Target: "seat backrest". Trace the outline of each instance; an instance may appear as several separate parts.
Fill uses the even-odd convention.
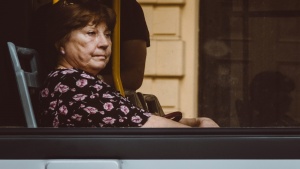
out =
[[[13,66],[16,77],[18,89],[20,94],[21,101],[24,113],[26,119],[27,127],[32,128],[36,128],[37,126],[34,111],[32,104],[31,98],[31,94],[32,94],[37,91],[39,87],[38,72],[37,58],[38,54],[34,49],[25,48],[17,46],[15,46],[12,42],[8,42],[7,44],[8,46],[10,57],[12,61]],[[30,65],[30,71],[24,70],[21,66],[19,59],[21,59],[22,57],[22,60],[27,60]]]

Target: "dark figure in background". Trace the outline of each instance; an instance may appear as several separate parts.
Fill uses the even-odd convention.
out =
[[[120,52],[121,58],[121,77],[124,89],[136,91],[141,86],[143,81],[146,57],[146,48],[150,46],[150,41],[148,27],[147,27],[143,11],[139,3],[135,0],[121,0],[121,35],[120,39],[121,53]],[[52,14],[48,12],[52,4],[52,0],[49,4],[44,5],[37,9],[33,16],[33,22],[30,34],[31,34],[31,47],[37,49],[41,56],[43,56],[41,62],[43,62],[43,71],[41,74],[41,80],[42,82],[47,75],[56,65],[52,60],[46,59],[51,57],[43,57],[55,54],[55,49],[49,48],[50,44],[47,44],[47,41],[45,37],[46,33],[47,18]],[[107,83],[113,86],[111,59],[106,67],[102,72],[101,70],[101,75]],[[111,0],[96,0],[110,7],[113,5]]]
[[[135,0],[121,0],[121,27],[120,31],[121,37],[120,45],[121,49],[120,58],[121,62],[120,66],[122,83],[125,90],[132,90],[134,91],[140,88],[142,84],[144,76],[145,65],[147,52],[147,49],[150,45],[150,41],[148,28],[145,19],[143,11],[139,3]],[[111,59],[107,66],[101,73],[102,76],[107,83],[113,86]],[[112,0],[104,0],[104,3],[110,7]]]
[[[290,105],[292,101],[290,94],[294,89],[295,85],[293,80],[279,72],[275,71],[265,71],[256,75],[252,81],[250,85],[250,92],[249,90],[250,98],[250,103],[252,107],[252,119],[253,117],[252,126],[255,127],[274,127],[295,126],[299,126],[299,122],[296,121],[287,114],[290,110]]]

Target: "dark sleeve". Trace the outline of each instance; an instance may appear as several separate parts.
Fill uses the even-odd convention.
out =
[[[144,13],[139,3],[135,0],[125,0],[127,1],[122,1],[121,6],[121,41],[132,40],[136,39],[145,40],[148,48],[150,45],[149,31],[146,22],[144,15]]]
[[[121,59],[124,58],[126,59],[126,56],[122,54],[122,42],[129,40],[143,40],[147,43],[146,44],[148,48],[150,45],[150,37],[149,32],[144,15],[144,13],[139,3],[135,0],[122,0],[121,3],[121,26],[120,30],[121,36]],[[101,74],[106,75],[112,75],[112,60],[111,58],[105,68],[101,70]],[[111,0],[110,0],[103,1],[107,4],[105,5],[111,6]]]

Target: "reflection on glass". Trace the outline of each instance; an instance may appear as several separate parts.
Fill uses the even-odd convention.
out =
[[[299,96],[300,51],[299,47],[300,43],[300,1],[296,0],[288,0],[290,1],[279,0],[201,0],[200,5],[200,62],[199,111],[199,115],[214,118],[222,127],[267,127],[298,126],[300,121],[299,104]]]
[[[256,75],[250,84],[249,95],[250,99],[248,103],[244,102],[241,100],[237,100],[236,104],[237,108],[237,112],[241,123],[243,126],[262,127],[271,127],[278,126],[282,127],[287,126],[299,126],[299,122],[296,121],[289,113],[291,104],[293,100],[291,94],[294,90],[295,84],[293,80],[279,72],[268,71],[264,71]]]

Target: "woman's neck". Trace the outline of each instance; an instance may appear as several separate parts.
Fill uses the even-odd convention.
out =
[[[68,69],[66,67],[59,65],[58,66],[57,64],[56,69]]]
[[[74,67],[72,66],[71,65],[71,64],[66,61],[63,57],[60,57],[58,63],[56,67],[58,69],[70,69]]]

